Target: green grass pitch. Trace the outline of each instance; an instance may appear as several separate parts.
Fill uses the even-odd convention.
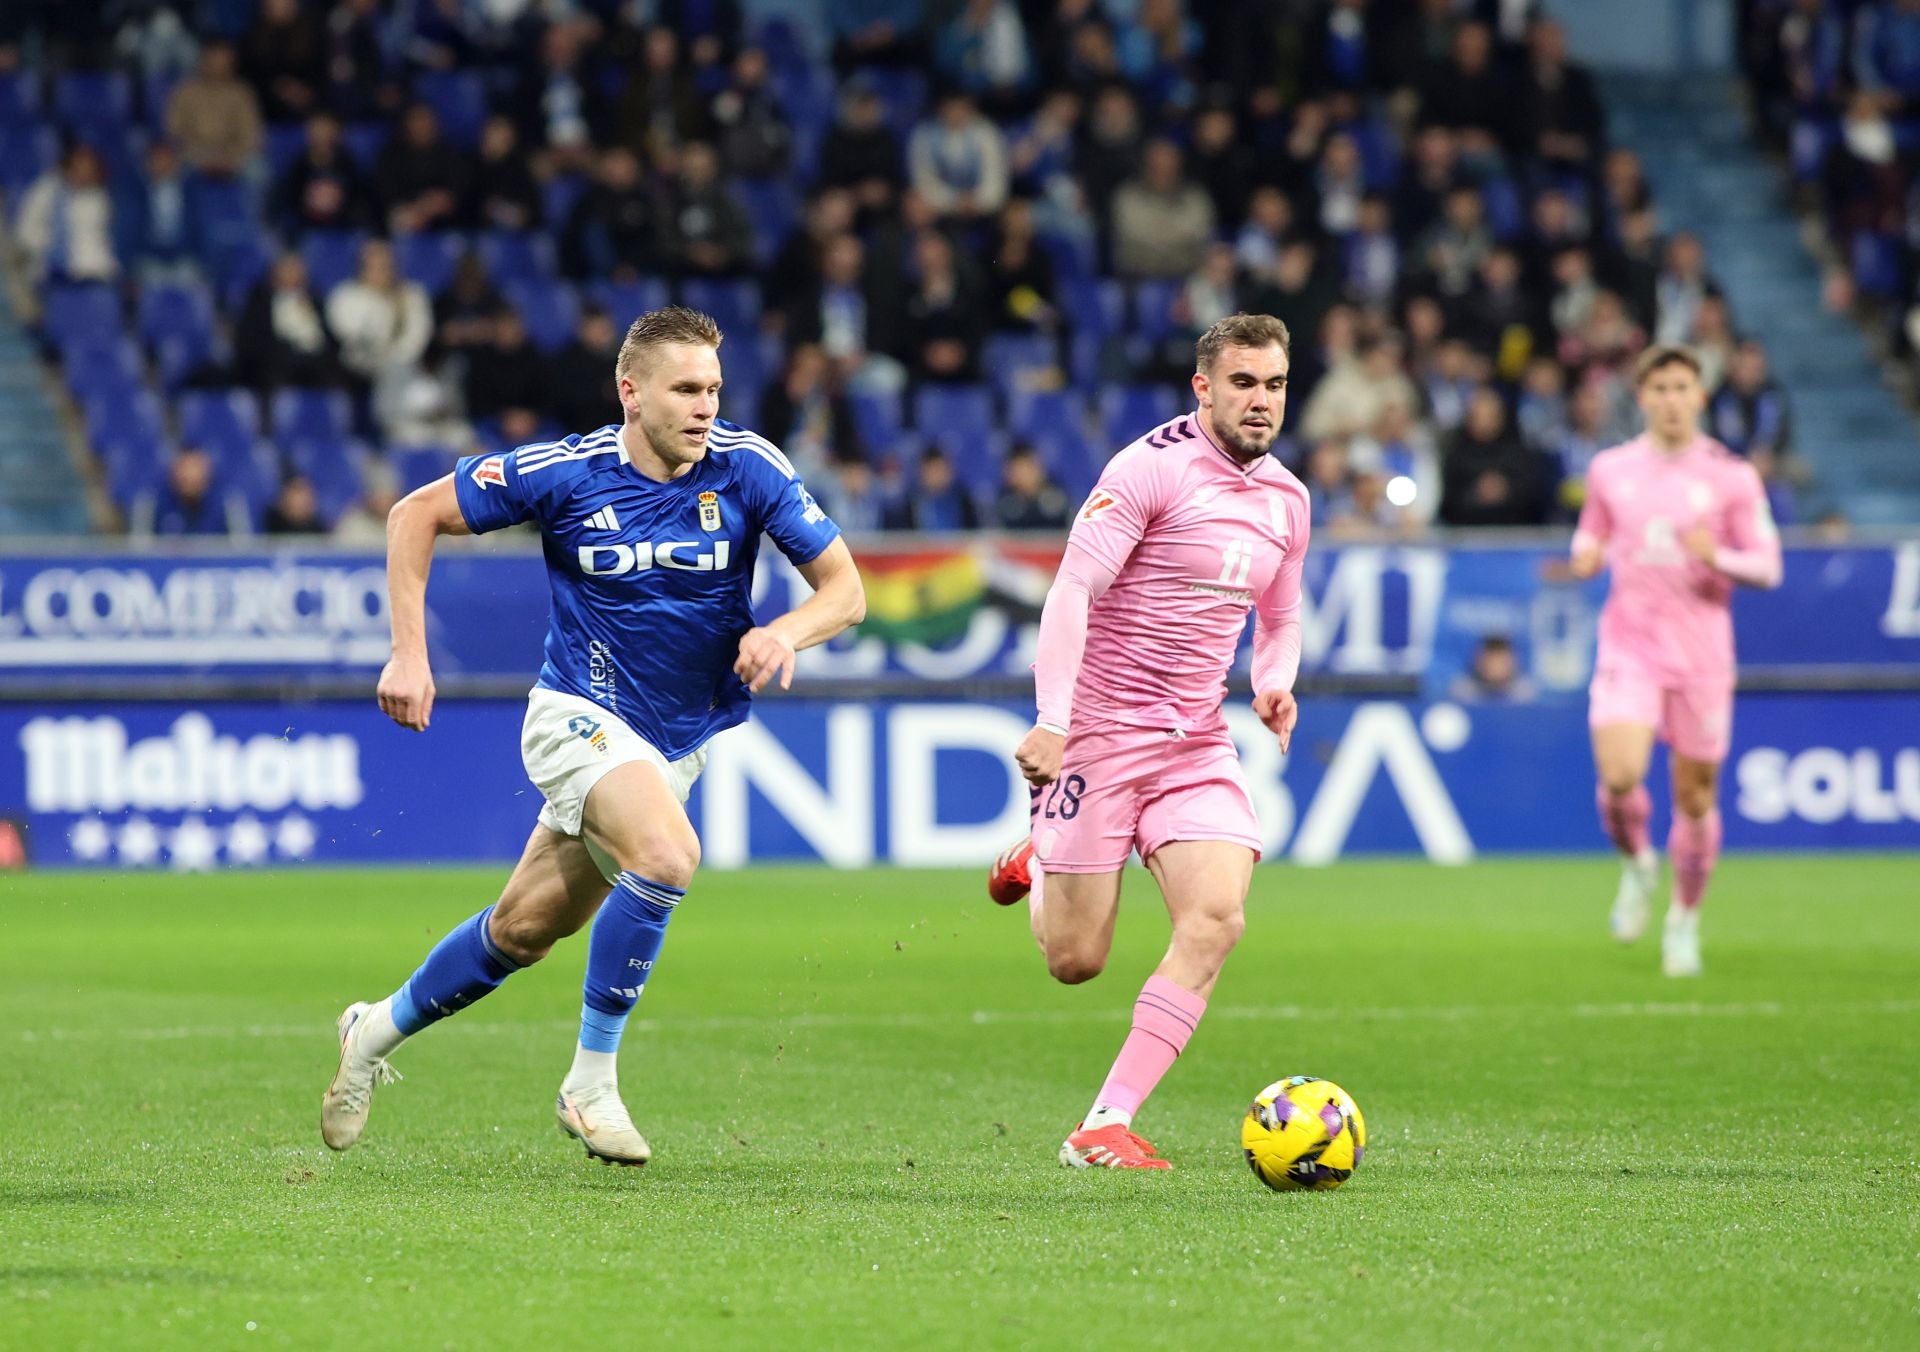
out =
[[[316,872],[219,877],[32,875],[0,879],[0,1348],[184,1347],[1193,1348],[1255,1344],[1373,1348],[1920,1347],[1920,860],[1734,857],[1709,898],[1703,981],[1663,980],[1653,939],[1623,950],[1604,935],[1615,867],[1603,858],[1489,862],[1454,871],[1401,862],[1258,871],[1247,933],[1195,1041],[1138,1122],[1178,1168],[1158,1177],[1065,1171],[1054,1152],[1102,1077],[1167,930],[1148,878],[1133,874],[1109,973],[1071,990],[1049,982],[1019,912],[989,905],[977,873],[765,869],[699,878],[627,1039],[622,1083],[657,1157],[644,1171],[600,1167],[554,1129],[551,1100],[569,1056],[584,944],[578,938],[481,1005],[402,1048],[360,1147],[336,1158],[320,1145],[317,1116],[340,1006],[390,991],[445,929],[492,898],[503,871]],[[1330,1194],[1269,1194],[1238,1155],[1238,1119],[1255,1090],[1289,1072],[1339,1080],[1367,1113],[1372,1148],[1352,1183]]]

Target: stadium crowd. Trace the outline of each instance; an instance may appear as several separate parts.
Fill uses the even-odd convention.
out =
[[[1317,524],[1340,537],[1570,520],[1593,453],[1637,430],[1630,368],[1648,342],[1691,343],[1708,374],[1713,434],[1762,468],[1783,522],[1795,519],[1788,407],[1759,342],[1740,334],[1697,239],[1664,232],[1636,157],[1607,143],[1604,107],[1557,25],[1521,5],[1442,0],[807,0],[750,19],[739,0],[582,0],[556,7],[509,0],[116,0],[101,8],[31,0],[0,16],[0,191],[41,308],[41,328],[116,503],[134,530],[174,533],[326,530],[372,543],[396,494],[449,468],[453,454],[557,437],[613,420],[612,360],[627,320],[670,297],[713,313],[727,331],[723,411],[782,445],[847,529],[1060,528],[1110,452],[1183,406],[1195,335],[1238,308],[1279,314],[1295,335],[1285,457],[1310,484]],[[1920,0],[1891,1],[1890,69],[1919,68]]]

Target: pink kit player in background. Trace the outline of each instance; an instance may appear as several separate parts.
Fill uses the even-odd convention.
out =
[[[1706,396],[1695,357],[1682,348],[1658,347],[1644,355],[1638,367],[1638,399],[1649,426],[1645,434],[1594,458],[1571,559],[1576,576],[1590,577],[1606,566],[1613,579],[1601,620],[1589,715],[1598,774],[1597,800],[1603,826],[1626,860],[1610,923],[1617,939],[1631,943],[1644,932],[1659,865],[1649,839],[1650,800],[1644,782],[1656,737],[1667,742],[1672,754],[1674,812],[1669,841],[1675,884],[1663,939],[1663,968],[1670,977],[1701,974],[1698,911],[1721,846],[1721,819],[1716,804],[1717,778],[1730,744],[1735,668],[1730,600],[1735,583],[1774,588],[1781,581],[1781,554],[1763,485],[1753,467],[1698,431]]]
[[[1262,836],[1222,711],[1225,682],[1251,609],[1257,617],[1253,670],[1256,711],[1285,749],[1297,716],[1291,691],[1299,663],[1301,575],[1311,521],[1307,490],[1269,454],[1284,413],[1289,356],[1286,326],[1270,316],[1235,315],[1200,338],[1193,386],[1200,406],[1132,443],[1111,461],[1076,519],[1043,613],[1035,665],[1038,719],[1015,756],[1035,790],[1031,836],[997,860],[989,890],[1004,905],[1029,895],[1032,930],[1056,979],[1078,984],[1101,972],[1111,944],[1123,865],[1135,850],[1157,878],[1173,924],[1172,945],[1135,1004],[1133,1027],[1091,1111],[1060,1149],[1064,1165],[1162,1170],[1171,1166],[1131,1130],[1132,1118],[1193,1033],[1227,955],[1241,934],[1245,899]]]

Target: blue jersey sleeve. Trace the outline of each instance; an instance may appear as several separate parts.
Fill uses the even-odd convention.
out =
[[[517,461],[517,452],[464,457],[457,462],[453,475],[459,508],[470,530],[480,534],[528,521],[535,514],[531,495],[524,491]]]
[[[767,501],[762,511],[762,527],[791,562],[797,565],[811,562],[841,534],[840,529],[808,491],[799,477],[795,476],[766,484]]]

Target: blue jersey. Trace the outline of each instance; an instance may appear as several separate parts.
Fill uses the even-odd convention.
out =
[[[814,560],[841,532],[813,499],[784,455],[761,437],[718,419],[708,437],[708,454],[682,476],[662,484],[632,469],[616,426],[506,453],[462,458],[453,474],[460,511],[475,534],[533,520],[541,529],[551,595],[550,624],[538,686],[585,697],[617,715],[670,760],[689,754],[717,732],[744,721],[751,695],[733,670],[741,637],[754,625],[749,591],[762,531],[797,565]]]

